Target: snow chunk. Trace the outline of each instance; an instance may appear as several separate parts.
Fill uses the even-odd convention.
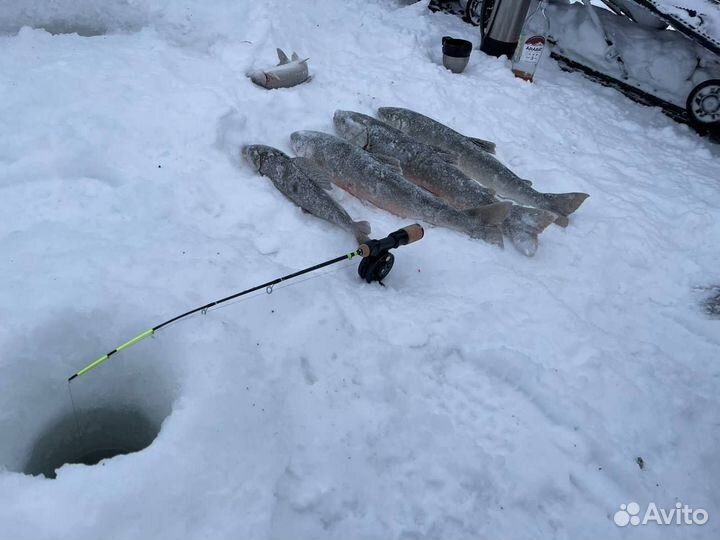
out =
[[[21,2],[9,0],[0,0],[0,34],[15,34],[24,26],[43,29],[52,34],[70,34],[75,33],[81,36],[95,36],[112,33],[137,31],[148,23],[148,12],[145,3],[132,0],[109,0],[102,2],[95,0],[60,0],[52,2],[45,0],[28,0]]]

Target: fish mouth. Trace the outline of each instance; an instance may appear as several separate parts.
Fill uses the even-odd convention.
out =
[[[247,75],[251,80],[253,82],[258,85],[263,86],[267,85],[267,78],[264,72],[259,70],[254,70],[247,73]]]
[[[264,158],[260,152],[258,152],[258,147],[255,145],[244,145],[241,149],[241,155],[256,171],[260,171],[264,161]]]

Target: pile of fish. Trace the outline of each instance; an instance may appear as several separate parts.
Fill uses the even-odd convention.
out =
[[[515,175],[494,156],[496,146],[492,142],[465,136],[437,121],[411,110],[399,108],[380,108],[377,113],[378,119],[352,111],[336,111],[333,118],[337,136],[315,131],[298,131],[291,134],[291,146],[298,157],[291,157],[277,149],[262,145],[243,146],[242,154],[260,174],[269,177],[282,193],[305,211],[351,231],[361,243],[368,239],[370,227],[366,221],[354,221],[328,193],[333,184],[356,197],[401,217],[422,220],[435,225],[448,227],[501,247],[506,236],[523,255],[532,256],[537,251],[539,234],[552,223],[567,227],[569,217],[589,195],[582,193],[544,193],[533,189],[531,182]]]

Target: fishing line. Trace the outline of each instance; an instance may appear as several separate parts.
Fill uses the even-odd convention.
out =
[[[78,414],[77,409],[72,392],[71,385],[69,381],[68,381],[67,385],[73,412],[76,430],[76,436],[75,438],[78,449],[79,455],[81,455],[83,451],[82,440],[82,431],[80,426]]]
[[[369,283],[376,281],[381,283],[393,267],[394,257],[390,250],[415,242],[423,238],[424,232],[420,225],[415,224],[400,229],[380,240],[369,240],[361,245],[355,250],[340,256],[275,279],[195,308],[165,321],[138,335],[97,359],[68,378],[68,383],[97,367],[114,355],[153,335],[158,331],[175,323],[200,313],[205,314],[221,305],[264,289],[266,293],[271,293],[275,287],[285,281],[294,279],[303,275],[317,271],[332,265],[351,260],[356,257],[362,257],[358,270],[358,274]]]
[[[320,273],[292,283],[281,284],[281,285],[272,287],[270,291],[259,292],[245,298],[240,298],[226,304],[216,306],[208,310],[207,313],[211,313],[217,310],[223,309],[227,307],[265,295],[271,294],[277,290],[283,290],[286,288],[293,287],[314,279],[329,275],[350,267],[349,263],[334,269]]]

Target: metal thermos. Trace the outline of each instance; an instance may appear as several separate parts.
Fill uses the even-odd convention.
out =
[[[484,0],[483,10],[490,10],[490,13],[483,13],[482,21],[488,21],[481,29],[482,38],[481,49],[485,53],[496,57],[501,55],[512,56],[516,48],[523,24],[532,0],[488,0]]]

